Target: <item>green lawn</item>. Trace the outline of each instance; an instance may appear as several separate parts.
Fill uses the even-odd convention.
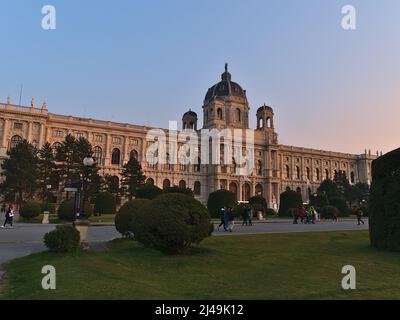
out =
[[[274,234],[247,236],[213,237],[206,240],[200,246],[184,256],[167,256],[153,250],[145,248],[133,241],[118,240],[110,244],[107,252],[80,252],[74,255],[58,255],[42,253],[15,260],[7,266],[8,274],[4,293],[1,297],[7,299],[360,299],[364,298],[381,299],[400,299],[400,254],[376,251],[369,246],[368,233],[364,231],[344,232],[283,234]],[[55,265],[57,272],[57,291],[45,291],[41,289],[41,267],[46,264]],[[349,292],[341,289],[341,268],[349,263],[357,268],[357,290]]]

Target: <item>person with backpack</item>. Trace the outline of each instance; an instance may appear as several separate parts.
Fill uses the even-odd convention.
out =
[[[357,211],[356,216],[357,214],[358,225],[360,226],[362,222],[363,225],[366,223],[362,220],[363,212],[361,208],[360,207]]]
[[[5,220],[4,224],[3,224],[2,228],[5,228],[7,224],[10,224],[11,228],[13,227],[13,222],[14,212],[12,208],[12,206],[9,206],[8,210],[6,211]]]

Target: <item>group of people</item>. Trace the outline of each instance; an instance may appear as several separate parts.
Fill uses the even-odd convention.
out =
[[[6,204],[3,204],[1,207],[1,211],[4,215],[5,213],[5,219],[4,224],[0,227],[3,228],[7,228],[5,227],[9,224],[11,229],[12,227],[13,229],[14,211],[11,205],[7,208]]]
[[[218,226],[218,232],[222,226],[223,227],[225,232],[232,232],[234,227],[234,216],[233,209],[230,207],[222,207],[220,211],[220,217],[221,221],[219,225]]]
[[[300,223],[305,224],[315,224],[316,220],[320,220],[320,216],[313,206],[308,207],[307,210],[304,206],[294,210],[293,215],[293,222],[294,224],[298,224],[300,218]]]

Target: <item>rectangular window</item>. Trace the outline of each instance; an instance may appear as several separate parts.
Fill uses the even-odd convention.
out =
[[[21,123],[15,122],[14,125],[14,129],[23,129],[23,124]]]
[[[103,136],[101,135],[95,135],[95,141],[98,142],[103,142]]]
[[[59,129],[55,129],[54,131],[53,129],[53,137],[63,137],[63,131]]]
[[[113,143],[117,144],[121,144],[121,138],[119,137],[113,137]]]
[[[77,134],[76,132],[76,137],[77,139],[85,137],[84,136],[84,134],[80,132],[78,132]]]

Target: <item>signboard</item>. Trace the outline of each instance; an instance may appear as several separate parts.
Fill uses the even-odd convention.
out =
[[[64,185],[64,191],[67,192],[78,192],[81,188],[81,183],[82,182],[78,181],[67,180]]]

